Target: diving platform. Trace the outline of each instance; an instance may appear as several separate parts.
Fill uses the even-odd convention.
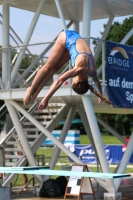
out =
[[[124,174],[108,173],[92,172],[88,172],[72,171],[56,170],[51,170],[46,167],[39,167],[35,166],[33,167],[4,167],[0,167],[0,171],[4,173],[8,173],[23,174],[27,174],[47,175],[64,176],[78,177],[82,177],[97,178],[107,179],[124,178],[132,176],[129,174]]]
[[[51,98],[49,101],[49,103],[57,104],[62,103],[70,105],[79,105],[79,104],[83,107],[82,95],[78,95],[73,91],[71,86],[67,85],[69,86],[61,86]],[[123,108],[118,108],[112,107],[107,104],[103,102],[102,101],[99,105],[98,102],[98,97],[96,96],[89,90],[84,96],[89,96],[92,102],[93,108],[95,113],[99,113],[118,114],[133,114],[133,109]],[[13,100],[19,103],[22,107],[26,107],[27,108],[31,106],[33,104],[30,104],[26,106],[23,105],[23,98],[25,94],[27,89],[25,88],[18,88],[20,89],[14,88],[16,89],[4,90],[0,90],[0,95],[1,99],[9,100]],[[45,97],[45,96],[49,90],[50,87],[45,86],[40,92],[34,102],[40,102],[43,97]],[[107,98],[108,100],[107,89],[107,85],[102,85],[103,96]],[[96,89],[95,85],[92,84],[92,86]],[[117,93],[116,95],[118,95]]]
[[[110,16],[110,15],[119,16],[124,16],[131,15],[133,14],[132,10],[133,8],[133,4],[132,0],[119,0],[116,2],[112,0],[111,1],[103,0],[93,0],[92,3],[92,15],[91,19],[94,20],[102,19],[111,17]],[[83,20],[83,11],[84,1],[82,0],[71,0],[63,1],[65,0],[60,0],[60,5],[61,5],[64,17],[66,20],[81,21]],[[8,4],[9,3],[11,7],[17,8],[33,12],[36,12],[36,10],[40,2],[40,0],[34,0],[34,2],[33,2],[30,0],[8,0]],[[57,5],[59,5],[57,0],[42,0],[45,2],[45,6],[42,9],[41,14],[50,16],[58,18],[60,18],[57,8]],[[2,4],[6,1],[3,0],[0,0],[0,4]]]
[[[76,112],[78,112],[83,124],[83,125],[98,158],[102,172],[107,174],[111,173],[104,149],[100,131],[98,124],[99,123],[111,133],[117,137],[123,144],[127,145],[127,143],[123,137],[115,130],[107,124],[103,119],[98,117],[96,113],[121,114],[133,114],[133,109],[113,108],[103,102],[99,105],[96,96],[89,91],[84,95],[77,95],[72,89],[70,79],[70,84],[60,87],[49,101],[48,107],[42,111],[38,111],[37,106],[42,97],[44,97],[48,91],[53,81],[42,89],[35,101],[27,106],[23,106],[23,98],[34,77],[37,72],[43,65],[46,61],[46,55],[51,49],[56,39],[56,37],[51,42],[42,42],[46,47],[40,55],[34,55],[29,49],[30,46],[35,46],[35,44],[30,44],[31,38],[40,16],[49,16],[59,18],[62,25],[62,30],[72,29],[80,33],[80,22],[82,22],[82,36],[90,45],[90,39],[94,39],[90,34],[92,20],[108,19],[106,26],[100,39],[97,39],[98,44],[94,56],[96,61],[101,51],[102,53],[102,64],[97,70],[98,76],[101,80],[103,94],[108,100],[107,90],[107,86],[105,68],[105,47],[104,43],[109,32],[112,24],[115,17],[131,15],[133,14],[133,0],[119,0],[117,1],[97,0],[14,0],[0,0],[0,4],[2,7],[2,14],[0,15],[2,18],[2,44],[0,60],[0,100],[3,100],[4,102],[0,109],[0,117],[5,117],[8,113],[8,118],[7,122],[8,130],[5,137],[0,142],[0,150],[5,152],[6,157],[9,162],[6,162],[6,167],[12,166],[17,167],[22,167],[28,162],[30,166],[36,166],[34,155],[47,137],[51,139],[56,146],[52,155],[49,165],[51,170],[53,170],[61,150],[77,164],[83,164],[81,160],[64,146],[64,141]],[[34,14],[23,42],[10,25],[10,8],[17,8],[33,12]],[[122,180],[122,178],[108,178],[95,177],[96,182],[109,193],[116,193],[118,190]],[[133,151],[133,132],[132,134],[126,150],[121,161],[114,171],[115,175],[124,174],[130,157]],[[65,116],[66,121],[62,129],[61,135],[58,141],[51,133]],[[21,69],[21,65],[23,58],[28,55],[32,58],[32,63],[24,70]],[[17,174],[9,173],[4,180],[3,185],[8,187]],[[36,174],[36,179],[39,184],[49,178],[51,171],[46,175]],[[125,44],[133,34],[133,28],[127,33],[120,43],[121,44]],[[19,146],[21,143],[23,156],[19,158],[13,153],[20,151],[19,148],[14,148],[15,145]],[[70,62],[67,67],[60,72],[63,73],[71,68]],[[16,156],[17,162],[15,163],[11,162],[13,157]],[[91,85],[96,89],[92,80],[88,78]],[[13,38],[14,42],[12,46],[12,39],[10,42],[10,37]],[[12,54],[14,49],[16,50],[16,55]],[[23,19],[18,19],[16,15],[16,20],[20,21]],[[10,122],[12,122],[13,126],[10,126]],[[12,60],[11,54],[14,55]],[[19,42],[15,42],[17,38]],[[11,33],[15,33],[15,36]]]

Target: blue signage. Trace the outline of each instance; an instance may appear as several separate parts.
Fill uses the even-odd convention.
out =
[[[106,69],[107,86],[107,90],[108,96],[110,101],[119,108],[133,108],[133,48],[132,46],[124,45],[107,41],[106,43],[107,45],[107,50]]]
[[[75,145],[75,149],[74,154],[81,159],[82,159],[82,162],[88,164],[86,163],[91,164],[96,164],[97,162],[97,158],[94,150],[91,145],[86,145],[88,146],[82,145],[84,146],[80,145],[81,146]],[[120,163],[122,158],[124,154],[122,150],[122,145],[105,145],[104,148],[107,160],[109,164],[116,164]],[[133,155],[132,153],[130,160],[129,158],[129,162],[130,164],[133,163]],[[71,158],[70,161],[72,161]]]

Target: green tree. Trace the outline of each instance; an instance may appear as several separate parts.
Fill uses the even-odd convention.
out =
[[[124,23],[114,22],[114,23],[111,27],[106,39],[107,40],[120,43],[121,41],[132,28],[133,26],[133,16],[128,18],[127,18],[122,22]],[[96,62],[96,66],[97,68],[102,65],[102,61],[101,52]],[[125,43],[128,45],[133,45],[133,36]],[[93,40],[93,44],[95,45],[94,50],[95,51],[98,44],[98,40]],[[104,32],[100,32],[101,36],[103,33]],[[107,25],[104,25],[104,29],[106,26]]]

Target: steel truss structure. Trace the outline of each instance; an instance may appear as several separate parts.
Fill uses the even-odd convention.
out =
[[[64,141],[76,111],[78,111],[84,126],[87,134],[96,153],[99,158],[100,163],[103,173],[110,173],[110,170],[105,153],[98,124],[99,123],[105,127],[123,143],[127,144],[120,134],[115,131],[100,118],[96,117],[95,113],[113,113],[132,114],[133,110],[129,109],[112,109],[103,103],[99,106],[97,103],[97,99],[89,90],[87,94],[80,96],[76,94],[72,91],[71,85],[61,87],[53,96],[50,101],[47,109],[40,114],[36,110],[38,102],[47,93],[49,86],[44,87],[42,91],[39,94],[35,103],[29,108],[23,106],[22,101],[24,95],[27,87],[31,82],[35,74],[40,68],[42,65],[44,56],[50,49],[53,45],[56,38],[52,41],[40,55],[34,58],[32,64],[21,74],[19,70],[22,60],[26,53],[27,50],[29,54],[31,54],[28,49],[30,40],[40,14],[45,14],[53,16],[59,17],[62,23],[62,28],[65,30],[73,25],[73,29],[79,32],[79,22],[83,21],[82,32],[82,36],[89,44],[90,40],[91,20],[104,17],[100,13],[101,3],[103,7],[103,12],[109,19],[101,39],[100,40],[94,56],[96,60],[102,49],[102,66],[97,71],[98,75],[102,75],[102,85],[103,95],[107,97],[105,74],[105,59],[104,42],[109,31],[115,16],[113,10],[116,5],[116,10],[120,12],[119,15],[127,15],[131,14],[133,6],[132,3],[125,0],[120,0],[119,4],[114,2],[114,6],[107,1],[95,0],[77,0],[79,1],[71,0],[66,1],[60,0],[35,0],[31,2],[30,0],[8,0],[10,1],[0,0],[3,9],[2,24],[2,46],[1,50],[2,56],[2,73],[1,82],[0,99],[5,101],[5,103],[0,109],[1,113],[7,108],[14,126],[7,134],[0,144],[7,144],[13,136],[19,145],[18,137],[20,139],[23,149],[23,156],[17,163],[17,167],[26,164],[26,158],[31,166],[35,166],[36,164],[34,157],[35,153],[45,139],[48,137],[55,143],[56,147],[50,161],[50,168],[53,169],[59,156],[60,150],[64,151],[76,164],[83,164],[81,160],[68,150],[63,144]],[[17,53],[12,61],[11,59],[11,52],[14,47],[10,47],[9,38],[13,36],[9,33],[11,28],[9,23],[10,19],[10,6],[29,10],[35,12],[35,13],[24,41],[20,46],[16,42]],[[128,162],[133,150],[133,134],[132,134],[126,151],[119,166],[117,166],[115,172],[120,174],[125,172]],[[118,189],[122,179],[96,179],[97,182],[110,193],[115,193]],[[58,141],[51,133],[67,112],[66,124],[65,123]],[[3,186],[8,186],[16,174],[10,174],[4,181]],[[133,35],[133,27],[120,43],[124,44]],[[32,131],[38,132],[38,134],[31,143],[27,140],[33,136]],[[43,180],[41,176],[37,176],[38,183],[42,183]],[[77,9],[71,16],[67,15],[75,8]],[[126,7],[126,9],[120,9],[123,3]],[[23,129],[23,125],[28,125],[27,129]],[[12,159],[14,155],[11,155],[7,158]],[[25,131],[30,132],[26,137]],[[66,20],[70,20],[69,24],[66,24]],[[52,13],[52,8],[57,11]],[[93,85],[93,81],[89,80],[92,85]],[[45,113],[45,120],[42,115]],[[13,144],[12,139],[9,145]],[[72,66],[67,66],[66,70]],[[44,121],[39,121],[42,117]],[[34,125],[34,130],[30,127]],[[33,68],[37,65],[36,69]],[[45,177],[46,180],[49,177]],[[50,3],[51,9],[49,6]]]

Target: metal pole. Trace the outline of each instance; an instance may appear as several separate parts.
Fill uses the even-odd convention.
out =
[[[46,1],[47,0],[41,0],[38,7],[36,12],[34,16],[29,29],[23,44],[26,45],[28,44],[30,40],[35,27],[38,19],[40,15]],[[12,84],[15,79],[15,77],[19,68],[19,67],[24,55],[27,48],[28,47],[22,47],[19,55],[16,62],[14,67],[12,71],[11,78],[11,82]]]
[[[65,20],[61,6],[59,0],[55,0],[55,1],[59,14],[61,20],[64,30],[67,30],[67,26],[66,25]]]
[[[105,44],[103,40],[102,45],[102,84],[105,85],[105,45],[104,47]]]
[[[2,47],[5,48],[9,48],[9,14],[10,16],[9,4],[7,3],[3,3],[3,19],[2,36]],[[2,50],[2,81],[3,89],[8,89],[7,86],[7,84],[10,79],[10,50],[8,49],[4,49],[6,50]]]
[[[15,109],[10,103],[10,101],[6,100],[5,99],[5,103],[9,112],[13,123],[15,127],[17,133],[21,142],[22,146],[28,161],[29,162],[31,166],[36,166],[36,162],[33,154],[30,147],[25,134],[24,135],[23,129],[18,117]],[[38,181],[41,182],[42,182],[42,180],[41,176],[37,176]]]
[[[114,16],[110,16],[107,24],[101,38],[101,42],[100,40],[96,49],[96,51],[94,55],[95,60],[97,60],[97,59],[102,47],[102,40],[105,40],[109,31],[111,26],[114,19]]]
[[[99,170],[99,166],[100,164],[97,151],[94,141],[93,136],[92,138],[92,133],[90,129],[90,128],[86,115],[83,111],[83,109],[79,106],[78,108],[79,114],[83,123],[84,127],[89,138],[93,147],[95,152],[96,152],[97,158],[97,164],[98,168],[97,166],[97,171]],[[97,183],[97,198],[99,198],[99,184],[104,188],[106,188],[105,182],[101,179],[95,178],[95,179]],[[91,171],[91,169],[88,170]]]
[[[61,134],[59,138],[59,141],[62,143],[64,143],[66,136],[71,125],[71,123],[75,114],[76,110],[76,106],[75,105],[71,106],[71,107],[67,116],[66,121],[63,127]],[[55,150],[52,156],[52,159],[50,161],[50,168],[53,169],[57,160],[58,157],[61,149],[60,150],[58,146],[56,146]]]
[[[79,22],[78,21],[74,21],[73,25],[73,29],[77,32],[79,33]]]
[[[82,33],[82,37],[85,38],[89,36],[90,36],[91,24],[92,10],[92,0],[84,0],[83,3],[83,22]],[[90,47],[90,41],[89,39],[85,42],[87,42]]]
[[[130,141],[129,141],[125,152],[120,163],[118,168],[117,173],[124,173],[126,169],[127,165],[128,164],[133,151],[133,131],[132,134],[130,138]],[[117,191],[118,189],[122,179],[120,178],[121,179],[115,180],[115,184]]]
[[[83,95],[82,98],[83,103],[86,111],[86,113],[89,123],[92,134],[94,140],[98,155],[101,165],[103,172],[108,173],[110,173],[110,170],[105,153],[104,147],[103,144],[100,133],[96,119],[95,113],[94,112],[92,103],[89,96],[87,96]],[[105,179],[106,183],[107,183],[107,187],[110,192],[114,192],[115,190],[113,182],[113,180],[109,179],[110,180]]]
[[[105,153],[101,137],[100,133],[96,119],[95,112],[94,114],[93,106],[89,97],[90,96],[82,96],[83,103],[86,111],[87,116],[92,134],[99,157],[102,168],[104,172],[109,173],[110,171],[107,161],[105,154]]]
[[[35,66],[43,57],[50,49],[54,44],[54,42],[57,38],[58,36],[54,38],[54,39],[45,49],[34,61],[23,73],[16,81],[17,82],[13,83],[12,87],[15,88],[18,84],[22,83],[21,82],[29,73]],[[72,24],[72,20],[67,26],[69,28]]]
[[[121,44],[125,44],[129,38],[133,35],[133,27],[122,40],[120,43]]]
[[[78,105],[78,109],[80,117],[84,126],[86,132],[89,138],[93,148],[96,154],[97,154],[97,150],[95,146],[94,139],[93,139],[91,130],[88,122],[87,117],[83,109],[79,106]]]
[[[65,140],[66,136],[71,125],[71,123],[75,114],[76,110],[76,106],[73,105],[73,107],[72,105],[67,116],[66,121],[63,127],[61,134],[59,138],[59,141],[63,144]],[[54,151],[51,159],[49,163],[50,169],[54,169],[54,167],[56,163],[61,150],[57,145]],[[51,176],[46,176],[48,177],[44,177],[44,180],[46,180]]]

